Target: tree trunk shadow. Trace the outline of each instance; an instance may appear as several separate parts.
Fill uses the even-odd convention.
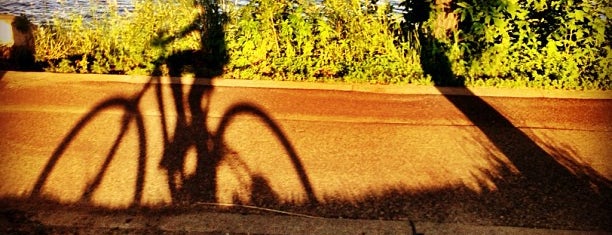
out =
[[[423,26],[433,10],[434,5],[439,3],[411,0],[407,0],[403,2],[408,12],[405,16],[404,28],[409,32],[416,33],[420,46],[420,56],[421,66],[425,74],[430,76],[438,89],[453,106],[463,113],[510,162],[510,164],[518,170],[518,174],[506,169],[495,183],[498,191],[485,193],[479,200],[485,200],[483,204],[501,209],[506,215],[518,218],[522,216],[532,216],[544,221],[556,216],[575,217],[578,221],[590,217],[610,227],[611,197],[611,182],[592,168],[578,162],[572,162],[571,158],[558,159],[558,155],[563,153],[548,153],[524,132],[515,126],[503,115],[481,98],[475,95],[466,87],[463,78],[454,75],[451,62],[447,56],[447,46]],[[451,95],[445,92],[443,86],[453,86],[463,90],[464,95]],[[478,48],[469,53],[477,58],[485,48]],[[580,171],[572,171],[563,165],[579,166]],[[444,11],[452,10],[450,6],[445,6]],[[487,12],[479,12],[483,14],[490,14]],[[469,20],[463,24],[470,24]],[[559,161],[566,161],[562,165]],[[490,9],[483,6],[482,9]]]
[[[435,63],[422,65],[425,73],[431,75],[436,86],[450,103],[467,117],[510,162],[510,164],[518,170],[518,174],[507,171],[495,182],[498,192],[490,192],[483,195],[486,205],[500,208],[494,209],[503,211],[506,216],[516,218],[524,217],[526,220],[541,221],[549,220],[555,216],[575,218],[577,222],[589,217],[609,227],[610,215],[611,194],[610,181],[589,166],[581,166],[582,172],[573,172],[556,160],[554,156],[543,149],[523,131],[512,124],[507,118],[481,98],[477,96],[464,86],[462,80],[454,76],[451,69],[449,60],[437,46],[441,44],[434,37],[425,38],[424,47],[433,46],[437,48],[424,48],[421,59],[423,63]],[[464,90],[465,95],[450,95],[443,92],[442,86],[456,86]],[[438,53],[430,54],[436,49]],[[570,163],[576,165],[581,163]]]

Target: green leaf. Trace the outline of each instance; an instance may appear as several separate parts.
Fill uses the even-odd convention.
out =
[[[576,39],[579,40],[583,38],[584,34],[585,33],[581,30],[580,30],[576,32]]]
[[[466,2],[461,2],[457,3],[457,5],[463,8],[473,8]]]
[[[584,20],[585,12],[581,10],[576,10],[574,13],[574,18],[578,21],[582,21]]]

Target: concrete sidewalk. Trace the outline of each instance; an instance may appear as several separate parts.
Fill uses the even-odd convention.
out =
[[[115,212],[88,212],[84,210],[74,209],[34,210],[26,211],[3,208],[0,212],[0,223],[4,228],[0,232],[6,233],[17,232],[43,232],[49,234],[76,233],[83,234],[220,234],[425,234],[429,235],[442,234],[530,234],[534,235],[563,234],[569,235],[576,234],[611,234],[603,231],[556,230],[500,226],[483,226],[454,223],[441,223],[401,221],[339,219],[282,215],[222,213],[206,212],[173,213],[163,212],[158,214],[150,212],[145,213]],[[21,222],[9,223],[16,218],[21,218]]]

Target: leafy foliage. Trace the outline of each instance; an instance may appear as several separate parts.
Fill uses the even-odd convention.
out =
[[[103,13],[91,14],[99,16],[92,19],[85,19],[82,15],[74,14],[67,18],[55,17],[48,25],[38,28],[36,46],[37,50],[36,59],[40,61],[45,61],[49,63],[48,70],[58,72],[103,73],[151,74],[156,66],[155,61],[166,56],[174,51],[199,48],[199,35],[195,34],[183,36],[161,48],[152,43],[162,37],[171,37],[176,35],[196,17],[197,13],[188,1],[169,2],[143,1],[136,4],[133,12],[122,15],[111,5],[108,10]]]
[[[325,0],[317,3],[305,0],[254,0],[241,7],[223,5],[221,24],[212,25],[223,29],[222,42],[205,32],[198,33],[187,30],[200,13],[194,2],[187,0],[161,1],[137,1],[132,12],[121,14],[111,8],[92,20],[75,14],[66,19],[57,17],[37,31],[37,60],[49,63],[48,70],[60,72],[148,74],[156,73],[156,68],[163,68],[168,61],[159,61],[182,53],[193,57],[201,54],[185,53],[216,48],[225,54],[213,55],[224,68],[224,77],[246,79],[359,82],[383,84],[406,83],[449,85],[535,87],[565,89],[612,89],[610,68],[612,61],[610,37],[612,5],[606,0],[404,0],[404,13],[397,13],[388,2],[360,0]],[[199,64],[185,66],[183,73],[192,72]]]
[[[451,62],[454,75],[465,78],[467,85],[510,86],[574,89],[608,89],[612,88],[609,66],[611,61],[609,31],[610,3],[600,0],[588,1],[558,0],[554,1],[532,0],[460,0],[447,5],[447,11],[440,10],[435,5],[432,15],[425,24],[427,28],[424,30],[441,42],[447,56]],[[445,26],[436,21],[443,14],[452,15],[458,19],[456,28]],[[445,33],[436,33],[440,27]],[[437,4],[445,1],[436,1]]]
[[[398,83],[415,82],[420,79],[420,69],[417,54],[408,47],[408,43],[399,40],[392,31],[399,28],[399,18],[393,18],[389,3],[377,5],[356,0],[347,1],[329,0],[317,5],[310,2],[297,2],[266,0],[250,1],[248,6],[238,9],[235,20],[228,30],[228,46],[231,58],[229,68],[233,77],[245,79],[257,78],[255,79],[278,78],[285,80],[332,80],[337,81],[383,83]]]

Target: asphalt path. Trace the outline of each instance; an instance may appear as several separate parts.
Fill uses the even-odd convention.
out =
[[[0,196],[5,201],[43,201],[68,205],[83,204],[106,210],[124,209],[136,206],[153,210],[197,205],[200,210],[231,210],[240,204],[298,214],[334,218],[376,219],[546,228],[611,231],[611,181],[612,100],[605,99],[480,97],[460,95],[420,94],[392,94],[350,91],[230,87],[87,81],[77,82],[42,80],[24,82],[5,76],[0,83]],[[245,209],[250,213],[262,209]]]

